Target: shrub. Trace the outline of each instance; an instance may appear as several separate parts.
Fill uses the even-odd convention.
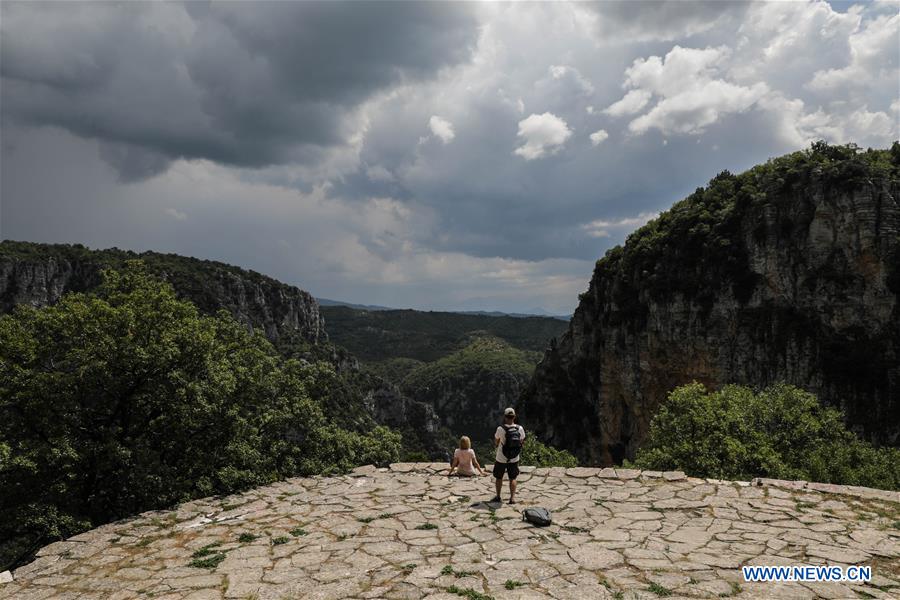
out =
[[[538,467],[574,467],[578,466],[577,460],[570,452],[552,447],[543,443],[533,434],[526,435],[526,440],[523,445],[520,460],[520,464]]]
[[[531,432],[527,431],[520,457],[520,465],[540,467],[573,467],[578,466],[577,460],[570,452],[547,445],[542,442]],[[493,463],[496,450],[490,442],[485,442],[478,445],[475,451],[481,465]]]
[[[779,384],[756,393],[747,387],[732,385],[715,392],[708,392],[703,385],[695,382],[678,388],[671,392],[652,420],[648,438],[637,453],[635,465],[641,468],[659,470],[680,469],[693,476],[727,479],[749,479],[758,476],[785,479],[797,479],[900,490],[900,450],[893,448],[875,448],[846,429],[840,412],[820,404],[814,395],[789,385]]]

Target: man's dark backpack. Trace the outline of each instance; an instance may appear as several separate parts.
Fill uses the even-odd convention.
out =
[[[521,435],[519,427],[515,425],[511,426],[504,426],[505,434],[505,441],[502,446],[503,455],[509,460],[517,458],[521,452],[522,444]]]
[[[522,511],[523,520],[538,526],[549,526],[552,522],[550,513],[547,509],[539,507],[529,508]]]

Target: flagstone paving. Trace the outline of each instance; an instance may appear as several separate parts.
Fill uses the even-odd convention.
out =
[[[522,469],[519,505],[490,506],[484,502],[494,494],[491,478],[447,480],[443,464],[407,463],[384,468],[362,467],[349,476],[293,479],[228,497],[203,499],[104,526],[43,548],[34,562],[0,576],[0,597],[25,600],[47,598],[123,600],[133,598],[212,600],[309,598],[314,599],[364,598],[454,600],[553,598],[605,599],[706,598],[900,598],[900,493],[858,488],[766,480],[731,482],[686,478],[682,473],[603,469]],[[874,576],[870,583],[745,583],[738,568],[747,565],[871,565]],[[541,529],[520,521],[521,508],[541,505],[553,511],[554,525]]]

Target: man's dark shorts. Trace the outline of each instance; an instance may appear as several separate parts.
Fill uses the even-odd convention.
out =
[[[502,479],[505,473],[507,473],[510,480],[516,480],[519,473],[519,469],[518,462],[505,463],[495,462],[493,469],[493,476],[497,479]]]

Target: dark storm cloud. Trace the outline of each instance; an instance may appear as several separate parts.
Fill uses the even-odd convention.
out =
[[[234,262],[296,283],[326,297],[388,305],[523,310],[537,305],[568,312],[587,282],[596,259],[641,224],[726,168],[736,172],[819,139],[885,148],[896,138],[900,102],[896,94],[899,17],[889,2],[835,12],[824,2],[714,3],[487,3],[467,5],[279,2],[256,3],[2,4],[2,235],[14,238],[169,251]]]
[[[430,3],[271,2],[173,5],[158,3],[3,3],[1,57],[3,117],[35,125],[53,125],[106,143],[104,154],[127,181],[155,174],[176,158],[203,158],[227,164],[255,167],[289,162],[310,163],[323,157],[325,149],[346,143],[358,125],[352,118],[353,110],[372,95],[395,84],[426,79],[443,67],[468,59],[477,31],[471,6]]]

